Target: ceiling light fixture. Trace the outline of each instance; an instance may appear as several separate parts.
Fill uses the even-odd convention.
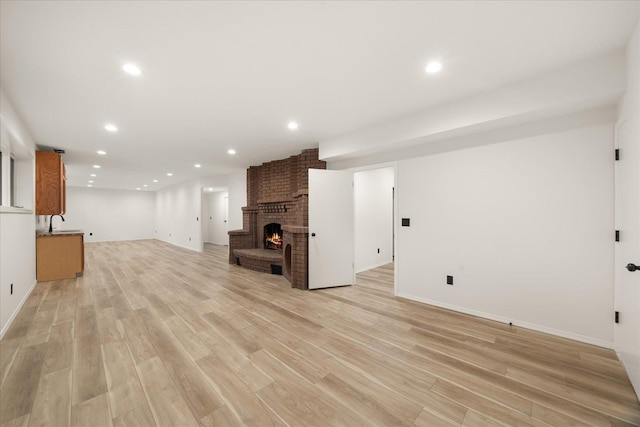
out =
[[[94,174],[90,174],[91,177],[95,177],[98,175]]]
[[[194,167],[197,168],[201,168],[201,165],[199,164],[195,164]]]
[[[123,65],[122,69],[128,74],[134,76],[140,76],[142,73],[140,68],[136,65],[132,63],[128,63],[124,65]]]
[[[169,173],[171,172],[167,173],[166,175],[171,177],[172,175],[173,177],[173,173]]]
[[[100,167],[102,166],[95,164],[97,165],[93,165],[93,168],[98,169],[102,168]]]
[[[298,129],[298,123],[294,121],[290,121],[287,126],[290,130],[294,130]]]
[[[156,183],[159,181],[156,179],[154,179],[153,182]]]
[[[137,187],[136,190],[141,190],[141,188],[139,187]]]
[[[89,180],[88,183],[94,183],[94,181],[93,180]]]
[[[227,151],[229,155],[234,155],[236,154],[236,150],[232,149],[230,149]]]
[[[148,187],[148,185],[146,184],[144,184],[143,187]]]
[[[87,187],[92,187],[92,185],[90,184],[88,184]]]
[[[98,149],[97,154],[101,155],[105,155],[107,154],[106,151],[100,150],[99,151]]]
[[[429,62],[425,68],[425,72],[429,74],[435,74],[441,71],[442,67],[443,67],[442,63],[436,60],[433,60]]]
[[[118,130],[118,129],[115,125],[111,123],[107,123],[106,125],[105,123],[104,129],[110,132],[117,132]]]

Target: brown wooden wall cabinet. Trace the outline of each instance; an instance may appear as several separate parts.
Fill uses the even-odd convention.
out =
[[[78,274],[82,273],[84,269],[84,242],[82,233],[72,233],[48,234],[36,235],[37,278],[38,282],[76,278]]]
[[[42,151],[36,151],[36,185],[35,194],[37,215],[53,215],[66,213],[66,180],[64,163],[60,154],[54,152]]]

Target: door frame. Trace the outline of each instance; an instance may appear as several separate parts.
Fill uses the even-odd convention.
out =
[[[400,254],[398,250],[397,239],[398,233],[399,231],[397,219],[397,204],[399,191],[398,184],[398,161],[394,161],[390,162],[381,163],[345,169],[353,174],[360,172],[393,167],[394,182],[393,199],[393,212],[392,216],[393,226],[393,243],[392,241],[393,251],[394,277],[393,295],[397,297],[398,291],[398,262]],[[355,249],[355,225],[354,227],[354,251]],[[356,220],[355,215],[355,208],[354,211],[354,225]],[[357,283],[354,277],[354,283]],[[355,268],[354,270],[354,275],[355,277]]]

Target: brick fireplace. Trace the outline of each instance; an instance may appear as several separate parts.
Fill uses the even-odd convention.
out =
[[[318,160],[318,149],[303,150],[301,154],[247,168],[247,206],[243,208],[243,229],[229,231],[229,262],[250,269],[267,273],[283,274],[295,288],[308,289],[308,169],[326,169],[326,162]]]

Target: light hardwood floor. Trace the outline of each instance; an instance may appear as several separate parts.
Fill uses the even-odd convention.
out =
[[[226,248],[207,245],[203,255],[155,241],[86,244],[86,274],[78,279],[38,284],[0,344],[0,424],[4,426],[188,426],[192,425],[391,426],[639,425],[640,406],[613,351],[392,297],[392,265],[359,274],[357,286],[314,291],[292,290],[284,277],[257,273],[227,264]]]

